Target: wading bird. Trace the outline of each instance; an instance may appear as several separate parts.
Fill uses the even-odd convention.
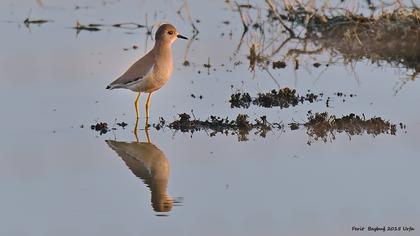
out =
[[[138,93],[135,101],[136,117],[136,129],[139,116],[138,103],[141,92],[148,93],[146,104],[146,129],[148,124],[150,99],[153,92],[161,88],[170,78],[173,69],[173,65],[171,45],[177,38],[188,39],[188,38],[178,33],[175,27],[170,24],[163,24],[158,29],[155,35],[155,39],[156,41],[154,47],[144,56],[136,62],[121,76],[106,87],[108,89],[124,88]]]

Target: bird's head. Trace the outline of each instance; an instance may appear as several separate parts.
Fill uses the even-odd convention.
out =
[[[184,39],[188,39],[188,38],[178,33],[176,29],[173,25],[169,24],[164,24],[160,26],[156,32],[155,37],[156,41],[160,41],[164,43],[168,43],[171,44],[178,38]]]

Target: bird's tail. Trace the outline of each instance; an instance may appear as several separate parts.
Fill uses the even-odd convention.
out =
[[[123,88],[125,87],[119,84],[110,84],[105,88],[110,90],[119,88]]]

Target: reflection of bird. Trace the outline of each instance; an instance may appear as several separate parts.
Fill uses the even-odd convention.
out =
[[[135,175],[143,180],[146,185],[150,188],[151,194],[151,201],[154,211],[159,212],[169,212],[172,208],[173,204],[173,200],[167,193],[167,188],[169,177],[169,163],[163,152],[152,143],[138,142],[131,142],[131,143],[106,140],[107,144],[120,156],[128,167],[133,173]]]
[[[43,7],[43,0],[36,0],[37,4],[41,7]]]
[[[135,101],[136,115],[137,121],[139,117],[138,106],[138,102],[141,92],[149,93],[146,104],[146,125],[148,120],[150,99],[153,92],[161,88],[169,79],[172,73],[173,67],[171,45],[178,38],[187,39],[186,37],[179,34],[174,26],[169,24],[163,24],[158,29],[155,35],[156,42],[152,50],[151,50],[144,56],[136,62],[120,77],[107,86],[107,89],[111,89],[122,88],[131,90],[138,93],[137,97]]]

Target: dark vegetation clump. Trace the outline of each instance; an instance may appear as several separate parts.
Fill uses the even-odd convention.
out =
[[[296,90],[294,89],[292,90],[286,87],[277,91],[278,90],[272,90],[271,92],[267,93],[259,93],[258,96],[253,102],[256,105],[268,108],[273,107],[287,108],[287,107],[291,106],[295,106],[299,103],[300,99],[299,95],[296,94]]]
[[[257,97],[253,98],[247,93],[236,93],[231,95],[230,103],[232,108],[249,108],[251,103],[255,105],[263,107],[268,108],[274,107],[287,108],[291,106],[295,106],[306,101],[312,103],[318,100],[321,94],[316,94],[308,92],[305,96],[299,96],[296,92],[296,90],[285,87],[285,88],[277,90],[273,90],[267,93],[258,93]]]
[[[105,134],[109,131],[108,126],[109,125],[105,122],[101,122],[91,125],[91,129],[96,131],[99,132],[100,135]]]
[[[275,69],[282,69],[286,67],[286,63],[283,61],[276,61],[272,62],[272,68]]]
[[[286,108],[307,102],[312,103],[316,102],[321,101],[324,96],[324,93],[314,94],[309,89],[304,96],[301,96],[296,93],[296,90],[285,87],[285,88],[265,93],[259,93],[256,97],[252,98],[248,93],[242,93],[238,92],[231,95],[231,97],[229,101],[231,108],[249,108],[251,104],[253,104],[261,107],[270,108],[275,107]],[[356,94],[346,94],[342,92],[338,92],[333,94],[340,98],[345,98],[349,97],[352,98],[356,97]],[[326,104],[327,107],[330,107],[331,97],[327,97]],[[343,99],[340,101],[344,102],[347,100]]]
[[[250,104],[252,101],[252,99],[249,93],[241,93],[237,92],[239,93],[232,94],[230,99],[229,101],[231,105],[231,108],[249,108]]]

